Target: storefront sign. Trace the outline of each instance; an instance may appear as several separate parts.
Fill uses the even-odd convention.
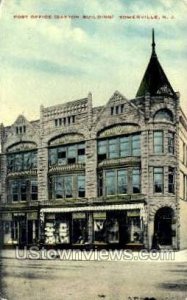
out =
[[[27,219],[30,220],[37,220],[38,219],[38,215],[37,212],[29,212],[31,213],[27,213]]]
[[[132,211],[127,211],[127,216],[130,217],[139,217],[140,215],[140,211],[138,210],[130,210]]]
[[[13,213],[13,217],[25,217],[25,213],[17,212],[18,213]]]
[[[73,219],[85,219],[86,218],[86,214],[84,213],[73,213],[72,216]]]
[[[94,219],[106,219],[106,212],[95,212],[93,215]]]
[[[10,213],[4,213],[6,214],[2,214],[2,221],[12,221],[12,214]]]

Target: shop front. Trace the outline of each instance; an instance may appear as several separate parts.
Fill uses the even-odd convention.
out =
[[[3,243],[4,247],[12,246],[16,246],[23,247],[27,245],[32,245],[37,243],[38,241],[38,213],[36,212],[8,212],[2,214],[2,218],[3,238]]]
[[[92,246],[96,248],[121,248],[137,246],[143,246],[144,240],[144,227],[145,219],[144,204],[125,204],[123,205],[112,205],[85,207],[44,208],[40,212],[41,235],[44,246],[70,247],[77,247]]]

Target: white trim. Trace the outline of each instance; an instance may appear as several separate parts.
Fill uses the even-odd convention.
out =
[[[67,207],[55,208],[54,207],[50,208],[42,208],[41,211],[43,213],[51,213],[66,212],[70,212],[89,211],[97,211],[116,210],[122,210],[137,209],[144,210],[144,204],[140,203],[142,204],[130,204],[112,205],[94,206],[71,207]]]

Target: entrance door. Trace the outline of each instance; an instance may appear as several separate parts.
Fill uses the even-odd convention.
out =
[[[167,207],[160,208],[157,212],[155,216],[154,231],[154,243],[162,245],[172,245],[172,227],[173,211],[171,208]]]

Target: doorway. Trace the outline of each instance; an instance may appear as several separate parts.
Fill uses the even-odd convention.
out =
[[[163,207],[158,210],[155,216],[154,227],[154,231],[153,244],[158,245],[172,245],[172,222],[174,214],[173,209],[172,209],[169,207]]]

